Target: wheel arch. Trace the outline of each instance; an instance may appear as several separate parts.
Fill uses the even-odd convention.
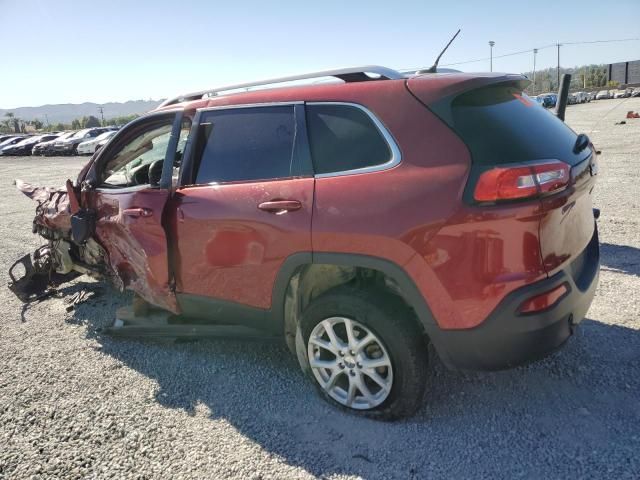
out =
[[[391,261],[381,258],[357,254],[324,252],[320,253],[302,252],[289,256],[283,263],[277,275],[272,294],[272,306],[271,310],[272,320],[277,330],[284,333],[287,344],[291,347],[295,340],[295,331],[301,308],[297,301],[299,284],[306,274],[317,271],[324,266],[335,267],[335,273],[324,271],[323,275],[336,275],[346,280],[351,270],[362,269],[379,272],[389,279],[398,287],[391,290],[402,298],[408,306],[412,308],[419,322],[419,326],[427,336],[432,337],[439,328],[427,303],[414,282],[403,268]],[[340,282],[331,284],[331,280],[325,280],[325,284],[336,286],[347,282]]]

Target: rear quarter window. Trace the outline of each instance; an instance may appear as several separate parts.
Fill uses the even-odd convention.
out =
[[[519,163],[536,160],[555,159],[562,160],[574,166],[589,155],[590,150],[586,149],[577,155],[572,152],[577,136],[567,125],[526,95],[520,87],[501,84],[476,89],[456,97],[451,104],[452,126],[470,150],[474,164],[493,165],[508,163]]]
[[[382,165],[392,160],[392,152],[382,133],[367,112],[357,107],[349,105],[331,104],[308,104],[306,108],[307,125],[311,152],[314,168],[316,174],[324,174],[344,172]]]

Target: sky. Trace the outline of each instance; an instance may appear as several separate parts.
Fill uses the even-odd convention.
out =
[[[640,38],[640,0],[620,0],[608,3],[598,0],[535,2],[535,7],[504,1],[447,1],[307,0],[255,1],[155,0],[79,2],[64,0],[0,0],[0,109],[49,104],[159,99],[190,91],[229,84],[333,68],[374,64],[399,69],[429,66],[458,28],[463,30],[440,61],[441,65],[489,57],[488,41],[495,41],[494,56],[557,43],[632,38]],[[561,65],[567,67],[591,63],[607,63],[640,59],[640,41],[562,46]],[[528,53],[493,60],[494,71],[519,72],[532,71],[533,55]],[[537,53],[538,69],[556,65],[556,48],[547,48]],[[489,60],[454,66],[462,71],[488,71]]]

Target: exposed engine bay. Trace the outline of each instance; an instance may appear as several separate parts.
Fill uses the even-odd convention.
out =
[[[49,295],[55,288],[84,274],[101,279],[106,277],[118,280],[114,275],[110,275],[107,269],[106,252],[99,243],[85,233],[85,237],[78,241],[78,235],[86,226],[87,219],[83,217],[84,211],[72,212],[74,202],[70,198],[69,191],[32,185],[16,179],[16,188],[38,204],[33,222],[33,231],[47,241],[33,253],[24,256],[14,263],[9,270],[11,280],[9,287],[24,303],[41,299]]]

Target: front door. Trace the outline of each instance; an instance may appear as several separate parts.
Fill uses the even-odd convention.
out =
[[[182,114],[173,112],[148,116],[132,123],[119,132],[97,157],[89,174],[97,187],[89,192],[89,206],[96,211],[96,238],[107,251],[109,266],[123,287],[134,291],[149,302],[178,314],[179,310],[172,288],[168,260],[168,248],[163,219],[164,210],[170,195],[171,181],[180,146],[179,138],[182,124]]]
[[[181,177],[181,183],[168,207],[169,217],[175,222],[171,227],[177,247],[176,270],[178,300],[186,313],[208,317],[224,316],[227,311],[239,316],[267,310],[271,307],[273,287],[277,274],[285,259],[296,252],[311,252],[311,223],[314,186],[307,146],[302,104],[279,104],[203,110],[196,118],[193,136]]]

